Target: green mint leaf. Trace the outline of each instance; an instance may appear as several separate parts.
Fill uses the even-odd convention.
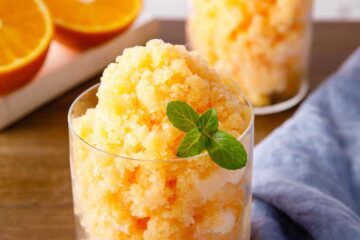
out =
[[[173,125],[175,127],[182,131],[187,132],[188,132],[194,128],[199,118],[199,114],[195,112],[191,106],[186,103],[179,101],[173,101],[167,104],[167,115],[170,121]]]
[[[217,113],[215,109],[210,109],[202,115],[201,116],[198,121],[197,124],[201,132],[210,133],[212,133],[218,130],[218,120]]]
[[[198,128],[194,128],[188,132],[185,136],[180,145],[177,152],[177,156],[183,158],[195,156],[199,154],[205,150],[205,147],[206,137],[201,134]]]
[[[210,156],[218,165],[222,167],[230,170],[234,170],[239,169],[245,166],[247,161],[247,155],[246,151],[241,143],[235,138],[231,135],[222,131],[218,131],[214,133],[208,138],[210,139],[209,143],[206,147],[208,152]]]
[[[173,101],[168,104],[167,109],[167,115],[171,123],[177,128],[187,133],[181,143],[177,152],[177,156],[182,158],[191,157],[198,155],[206,149],[213,161],[223,168],[231,170],[239,169],[245,166],[247,162],[247,154],[245,148],[238,140],[228,133],[218,130],[218,117],[215,109],[210,109],[200,116],[193,109],[190,105],[180,101]]]

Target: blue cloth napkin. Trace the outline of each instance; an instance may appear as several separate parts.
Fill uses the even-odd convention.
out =
[[[254,193],[252,224],[252,240],[259,240],[313,239],[320,240],[355,240],[360,239],[360,48],[342,67],[304,102],[301,107],[294,116],[256,147],[254,156],[253,195]]]

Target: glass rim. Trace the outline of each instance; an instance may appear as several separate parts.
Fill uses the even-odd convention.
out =
[[[98,83],[88,88],[79,95],[75,99],[72,103],[69,109],[67,118],[68,122],[68,126],[70,133],[74,135],[78,140],[86,145],[95,151],[100,153],[106,155],[117,158],[126,160],[144,162],[166,162],[187,161],[191,161],[210,155],[206,152],[192,157],[182,158],[176,158],[159,160],[159,159],[140,159],[120,155],[108,152],[104,150],[94,146],[88,142],[78,135],[78,133],[74,130],[72,122],[72,113],[77,103],[87,94],[91,91],[100,86],[100,83]],[[254,113],[254,109],[250,101],[241,93],[240,96],[245,102],[246,105],[250,108],[250,112],[251,116],[250,121],[247,127],[238,138],[235,138],[239,141],[247,135],[252,130],[254,123],[255,114]]]

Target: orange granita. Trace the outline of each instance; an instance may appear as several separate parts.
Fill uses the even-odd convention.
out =
[[[72,125],[77,136],[71,134],[71,148],[72,170],[75,210],[85,239],[127,240],[134,239],[156,240],[161,239],[213,239],[222,240],[249,239],[250,212],[251,152],[252,139],[251,134],[252,114],[251,109],[240,95],[238,88],[230,81],[220,76],[208,66],[206,62],[193,52],[188,52],[184,46],[176,46],[157,40],[152,40],[143,47],[136,47],[128,49],[105,69],[97,94],[98,102],[95,108],[88,109],[85,114],[73,120]],[[200,113],[211,107],[216,109],[219,117],[220,128],[236,136],[244,134],[242,141],[249,154],[248,163],[246,167],[236,171],[231,171],[220,168],[205,154],[189,159],[176,159],[176,150],[184,134],[172,126],[166,114],[166,105],[173,100],[185,101]]]

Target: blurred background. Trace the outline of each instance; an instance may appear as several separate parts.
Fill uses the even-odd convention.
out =
[[[360,21],[360,0],[315,0],[315,8],[314,15],[316,20],[333,21]],[[168,17],[175,18],[182,17],[186,16],[188,9],[187,2],[189,1],[183,0],[146,0],[146,10],[159,16],[170,18]]]

